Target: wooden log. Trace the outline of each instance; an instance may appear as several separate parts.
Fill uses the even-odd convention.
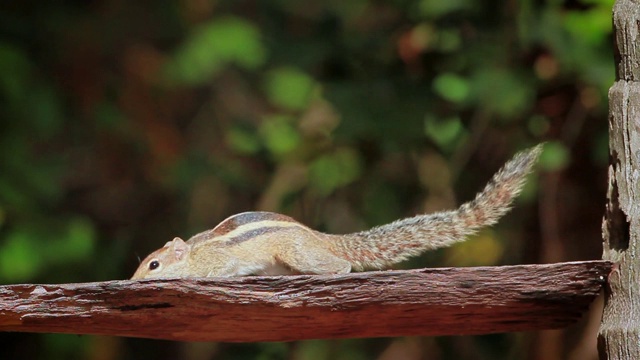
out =
[[[607,200],[603,230],[603,259],[616,262],[619,266],[611,277],[605,296],[605,305],[598,337],[598,347],[600,359],[607,360],[640,359],[640,262],[640,245],[638,241],[640,234],[640,132],[640,5],[637,0],[616,0],[613,9],[613,22],[615,45],[616,81],[609,90],[609,143],[610,149]]]
[[[113,281],[75,284],[43,285],[28,284],[0,286],[0,331],[95,334],[191,341],[213,341],[242,342],[421,335],[479,334],[561,328],[576,321],[600,291],[613,264],[606,261],[587,261],[539,265],[463,268],[441,268],[398,271],[380,271],[331,276],[290,276]]]

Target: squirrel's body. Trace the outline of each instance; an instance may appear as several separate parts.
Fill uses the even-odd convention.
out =
[[[477,197],[455,210],[414,216],[353,234],[333,235],[315,231],[284,215],[267,212],[246,212],[229,217],[213,229],[197,234],[186,242],[177,237],[151,254],[142,262],[132,278],[236,276],[271,273],[276,269],[288,269],[295,273],[324,274],[348,273],[352,270],[380,269],[432,249],[444,247],[463,240],[483,227],[492,225],[509,210],[513,199],[521,190],[525,178],[536,161],[542,147],[538,145],[517,155],[500,169]]]

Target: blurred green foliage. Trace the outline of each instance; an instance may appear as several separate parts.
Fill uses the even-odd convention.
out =
[[[358,154],[351,150],[352,149],[338,149],[333,153],[320,156],[311,163],[309,168],[310,186],[316,189],[324,196],[328,196],[337,189],[343,187],[356,180],[360,175],[362,166]]]
[[[185,0],[178,2],[100,2],[7,3],[0,6],[0,277],[2,283],[88,281],[127,278],[136,267],[137,259],[175,236],[188,237],[241,210],[282,211],[317,229],[335,233],[355,231],[412,214],[453,208],[476,193],[505,160],[518,150],[547,140],[540,167],[542,175],[532,175],[512,215],[465,244],[417,258],[402,266],[485,265],[600,257],[599,232],[607,155],[606,93],[614,78],[610,0],[542,1],[405,0],[401,1]],[[407,358],[412,354],[443,358],[525,358],[545,344],[505,341],[506,335],[468,339],[396,339],[219,346],[207,358],[314,359]],[[139,358],[138,350],[162,358],[196,358],[186,345],[88,337],[13,335],[0,341],[9,359],[105,358]],[[563,254],[549,254],[549,233],[562,240]]]
[[[92,224],[85,220],[77,219],[73,219],[62,222],[64,228],[58,229],[60,225],[56,222],[44,225],[42,228],[25,226],[17,228],[6,236],[0,248],[0,272],[3,282],[19,282],[28,281],[45,271],[53,265],[65,265],[86,259],[93,255],[95,236]]]
[[[560,170],[564,168],[569,165],[570,157],[569,150],[562,144],[558,142],[551,142],[546,144],[543,152],[541,155],[539,160],[541,168],[542,168],[548,171],[555,171]]]
[[[167,72],[172,80],[192,86],[206,84],[214,76],[226,66],[233,64],[250,70],[259,68],[265,62],[266,50],[261,41],[259,31],[252,23],[236,17],[222,17],[196,26],[187,39],[176,51],[172,61],[167,63]]]
[[[270,71],[266,76],[264,90],[271,103],[284,109],[294,110],[304,110],[308,105],[315,85],[313,79],[302,71],[292,68],[278,68]]]

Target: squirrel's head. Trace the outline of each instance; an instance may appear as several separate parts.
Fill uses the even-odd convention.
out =
[[[171,241],[167,242],[164,247],[157,250],[146,257],[141,263],[131,279],[165,278],[178,277],[184,274],[191,246],[180,238],[176,237]]]

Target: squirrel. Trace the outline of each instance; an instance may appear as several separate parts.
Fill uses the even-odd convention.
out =
[[[285,268],[287,273],[310,274],[341,274],[368,269],[381,269],[426,251],[447,246],[463,241],[483,227],[491,225],[510,210],[512,201],[520,192],[527,176],[542,151],[542,144],[517,154],[496,173],[482,191],[473,199],[455,210],[424,214],[402,219],[361,232],[339,235],[328,234],[316,231],[285,215],[269,212],[245,212],[231,216],[212,229],[200,233],[185,241],[177,237],[146,257],[131,279],[202,277],[227,277],[257,274],[274,274]]]

